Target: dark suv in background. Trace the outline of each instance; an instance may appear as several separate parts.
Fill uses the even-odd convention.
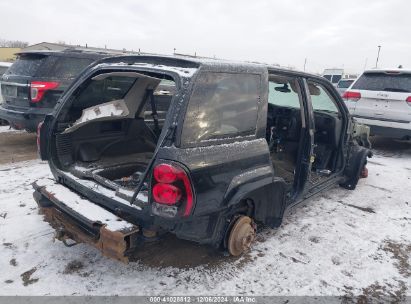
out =
[[[18,57],[16,61],[4,74],[1,78],[1,92],[3,101],[0,105],[0,118],[9,122],[10,126],[16,129],[24,129],[30,132],[35,132],[39,123],[44,119],[45,115],[51,112],[60,96],[73,80],[82,70],[93,62],[101,58],[113,56],[115,54],[73,50],[66,50],[64,51],[30,51],[18,53]]]

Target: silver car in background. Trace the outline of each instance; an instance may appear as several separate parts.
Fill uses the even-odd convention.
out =
[[[370,130],[371,134],[385,136],[398,139],[411,139],[411,70],[399,68],[395,69],[376,69],[364,71],[362,75],[358,78],[344,94],[343,98],[350,112],[359,122],[370,126]]]

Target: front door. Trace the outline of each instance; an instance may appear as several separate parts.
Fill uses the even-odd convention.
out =
[[[341,161],[343,156],[340,149],[341,141],[341,137],[345,135],[345,127],[346,123],[342,111],[344,106],[340,103],[333,88],[329,88],[326,84],[313,80],[308,80],[307,85],[309,94],[308,98],[312,108],[312,115],[314,122],[314,150],[311,159],[312,164],[310,180],[309,182],[311,187],[316,186],[324,182],[341,168]]]

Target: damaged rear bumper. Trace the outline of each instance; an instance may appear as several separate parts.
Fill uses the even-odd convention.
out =
[[[33,187],[35,191],[33,195],[45,219],[56,231],[56,238],[66,243],[67,239],[71,239],[77,243],[86,243],[95,247],[101,251],[103,255],[127,263],[130,253],[133,252],[137,245],[140,228],[118,217],[114,214],[82,197],[76,193],[50,179],[42,179],[33,183]]]

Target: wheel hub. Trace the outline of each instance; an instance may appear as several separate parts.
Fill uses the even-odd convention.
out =
[[[246,216],[242,216],[237,219],[232,228],[229,236],[228,243],[228,250],[231,255],[235,256],[239,256],[250,248],[256,236],[255,225],[250,217]]]

